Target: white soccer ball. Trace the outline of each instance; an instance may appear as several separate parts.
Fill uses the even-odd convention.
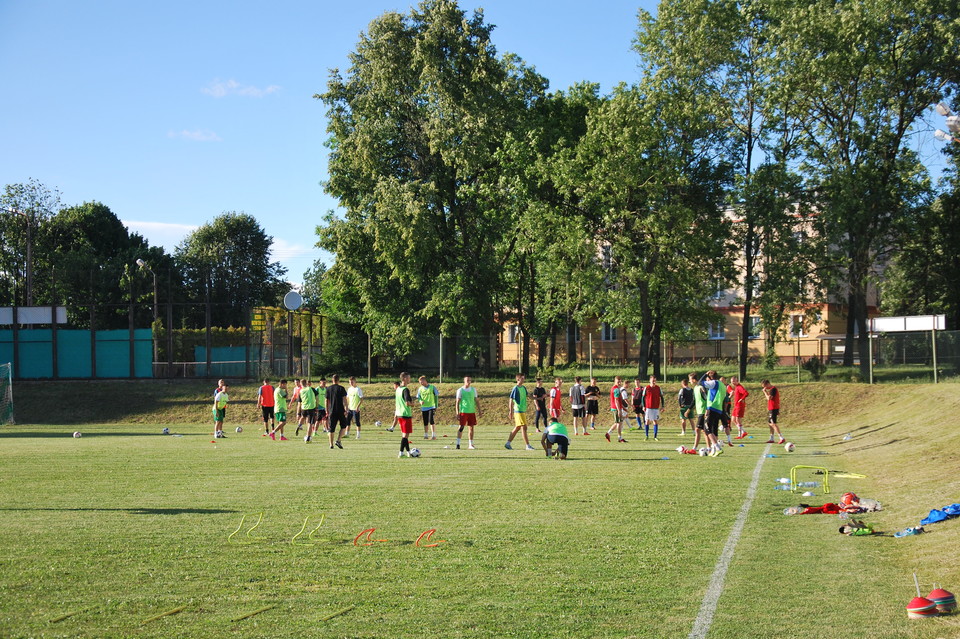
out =
[[[709,452],[707,448],[703,447],[701,447],[698,451],[698,455],[701,456],[707,456]]]
[[[167,429],[166,427],[162,429],[162,434],[167,435],[171,432],[170,431],[168,427]]]
[[[421,456],[421,452],[418,448],[414,448],[410,450],[410,456],[413,457],[419,457]]]
[[[795,445],[791,442],[786,442],[784,445],[784,450],[785,448],[786,452],[790,453],[794,452],[795,448]]]
[[[378,420],[379,421],[375,421],[375,428],[376,426],[378,428],[382,426],[382,422]]]
[[[80,432],[78,431],[77,431],[73,433],[73,437],[75,438],[79,438],[82,436]]]
[[[680,453],[684,453],[686,449],[686,447],[682,445],[676,448],[676,452]]]
[[[237,426],[239,427],[236,427],[235,432],[238,433],[238,434],[243,432],[243,428],[241,426]]]

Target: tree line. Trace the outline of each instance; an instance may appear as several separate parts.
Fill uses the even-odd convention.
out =
[[[329,126],[329,176],[324,188],[341,203],[342,214],[329,213],[318,228],[319,246],[336,256],[331,266],[314,272],[326,314],[371,335],[377,351],[402,357],[418,348],[425,334],[459,335],[461,346],[487,368],[494,362],[490,339],[506,321],[520,325],[524,371],[529,371],[532,341],[542,361],[560,330],[594,317],[636,331],[641,353],[638,373],[657,367],[664,341],[696,338],[717,316],[709,303],[718,291],[737,287],[744,320],[740,374],[745,377],[750,316],[759,315],[769,341],[782,340],[788,312],[841,294],[847,311],[845,357],[852,366],[856,343],[867,352],[867,287],[878,284],[884,309],[896,313],[945,312],[953,329],[960,323],[957,229],[957,154],[943,150],[948,167],[940,184],[934,184],[913,144],[932,105],[956,92],[957,0],[813,0],[663,0],[655,16],[640,10],[634,43],[641,79],[603,94],[589,81],[555,92],[531,64],[512,54],[499,54],[482,10],[467,13],[453,0],[425,0],[407,13],[388,12],[372,21],[351,53],[348,70],[332,69],[325,91],[315,96],[326,106]]]
[[[153,320],[154,285],[160,304],[173,303],[177,305],[176,319],[182,327],[204,326],[208,307],[211,326],[247,326],[249,308],[259,305],[276,305],[290,287],[284,280],[285,269],[268,259],[271,240],[251,214],[231,212],[222,214],[190,233],[169,255],[162,247],[151,246],[140,234],[130,233],[114,212],[100,202],[62,207],[59,193],[34,179],[24,183],[6,185],[0,197],[0,306],[66,305],[70,324],[75,327],[124,328],[129,324],[129,306],[135,304],[136,321],[143,326]]]

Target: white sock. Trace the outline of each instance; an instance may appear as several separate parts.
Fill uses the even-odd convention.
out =
[[[459,438],[456,438],[456,445],[460,445],[461,443],[461,438],[457,437]]]

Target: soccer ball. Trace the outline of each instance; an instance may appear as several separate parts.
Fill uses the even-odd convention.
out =
[[[795,448],[795,446],[792,442],[788,442],[784,444],[784,448],[786,452],[790,453],[794,452]]]
[[[80,432],[78,431],[73,433],[73,437],[75,438],[79,438],[82,436]]]
[[[236,426],[235,432],[238,433],[238,434],[243,432],[243,431],[242,427],[238,426],[237,428]]]
[[[167,429],[166,427],[162,429],[162,434],[167,435],[171,432],[170,431],[168,427]]]
[[[686,447],[682,445],[678,447],[677,447],[676,451],[679,453],[683,453],[686,451]]]
[[[419,457],[421,456],[421,452],[418,448],[414,448],[410,450],[410,456],[413,457]]]
[[[379,428],[380,427],[382,426],[382,422],[378,420],[378,421],[375,422],[375,427]]]
[[[701,456],[707,456],[708,452],[709,452],[707,448],[703,447],[701,447],[698,451],[698,455]]]

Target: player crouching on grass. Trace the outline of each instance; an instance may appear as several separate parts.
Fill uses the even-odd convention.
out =
[[[569,443],[568,432],[566,426],[558,422],[556,418],[552,418],[550,424],[544,431],[541,440],[541,444],[548,458],[554,455],[552,448],[555,443],[558,447],[555,454],[558,459],[564,460],[567,458]]]

